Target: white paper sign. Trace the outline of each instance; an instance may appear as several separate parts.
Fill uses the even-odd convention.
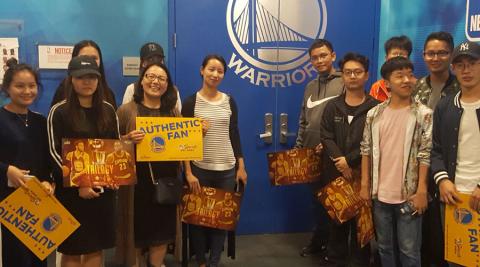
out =
[[[137,76],[139,75],[140,59],[139,57],[123,57],[123,61],[122,59],[123,65],[123,75],[126,76]]]
[[[73,46],[69,45],[38,45],[38,49],[39,69],[68,69],[68,64],[71,59],[73,50]]]
[[[7,60],[13,57],[19,60],[18,53],[19,45],[18,38],[0,38],[0,54],[1,58],[0,60],[1,64],[0,73],[0,84],[4,83],[3,82],[3,78],[6,68],[7,70],[6,64]]]

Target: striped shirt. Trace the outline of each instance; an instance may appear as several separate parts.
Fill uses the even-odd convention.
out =
[[[229,130],[230,120],[232,113],[229,102],[229,96],[223,93],[220,100],[212,102],[207,100],[198,93],[197,92],[194,112],[195,116],[208,121],[209,127],[203,139],[203,160],[199,161],[194,161],[193,164],[203,169],[219,171],[228,170],[234,168],[236,161],[231,143]]]

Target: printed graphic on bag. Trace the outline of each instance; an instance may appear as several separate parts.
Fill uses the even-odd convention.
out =
[[[364,202],[354,191],[351,182],[346,179],[342,177],[338,177],[326,186],[321,189],[317,194],[318,199],[326,209],[331,218],[340,224],[349,220],[354,217],[358,214],[360,209]]]
[[[370,242],[374,237],[374,228],[371,208],[365,203],[360,209],[359,213],[356,217],[357,239],[358,244],[362,248]]]
[[[294,149],[280,152],[270,153],[267,154],[269,169],[269,175],[271,184],[275,186],[314,182],[320,178],[320,172],[321,168],[320,163],[320,155],[316,154],[314,149],[310,148],[305,148],[301,149]]]
[[[136,183],[136,172],[133,143],[130,141],[123,141],[116,139],[62,139],[62,168],[64,179],[64,186],[71,187],[77,186],[80,187],[89,187],[113,185],[128,185]]]
[[[242,193],[226,191],[216,188],[206,187],[202,187],[200,195],[191,193],[186,189],[182,200],[182,222],[219,229],[231,231],[235,229],[237,223],[240,215],[240,210],[242,195]]]

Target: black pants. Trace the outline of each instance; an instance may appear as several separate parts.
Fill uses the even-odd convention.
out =
[[[422,230],[422,243],[421,252],[422,262],[422,266],[448,267],[448,263],[444,259],[444,234],[442,228],[440,210],[440,203],[438,198],[434,198],[433,200],[428,203],[428,208],[423,215]]]
[[[321,203],[317,199],[316,194],[321,187],[319,183],[311,184],[311,189],[313,194],[314,207],[314,211],[316,222],[315,226],[311,240],[311,245],[318,248],[322,247],[327,245],[329,236],[329,228],[331,223],[332,223],[330,218],[327,212]]]
[[[327,249],[327,255],[329,262],[332,262],[334,266],[339,266],[365,267],[369,267],[370,257],[370,245],[368,244],[361,249],[357,240],[357,231],[355,218],[354,218],[342,224],[331,223],[329,239]]]

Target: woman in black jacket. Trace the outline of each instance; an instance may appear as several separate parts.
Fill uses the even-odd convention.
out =
[[[107,102],[103,100],[103,86],[100,82],[101,75],[98,66],[92,57],[88,56],[73,57],[69,64],[69,75],[66,79],[67,99],[56,104],[51,108],[48,118],[48,131],[50,151],[55,164],[54,175],[57,190],[56,194],[60,201],[82,225],[57,248],[62,255],[62,266],[102,266],[102,250],[113,247],[115,239],[114,209],[115,205],[115,191],[110,189],[94,188],[89,186],[73,187],[64,187],[63,181],[62,162],[62,138],[89,139],[119,139],[117,118],[113,106]],[[87,168],[82,158],[76,157],[74,167]]]

